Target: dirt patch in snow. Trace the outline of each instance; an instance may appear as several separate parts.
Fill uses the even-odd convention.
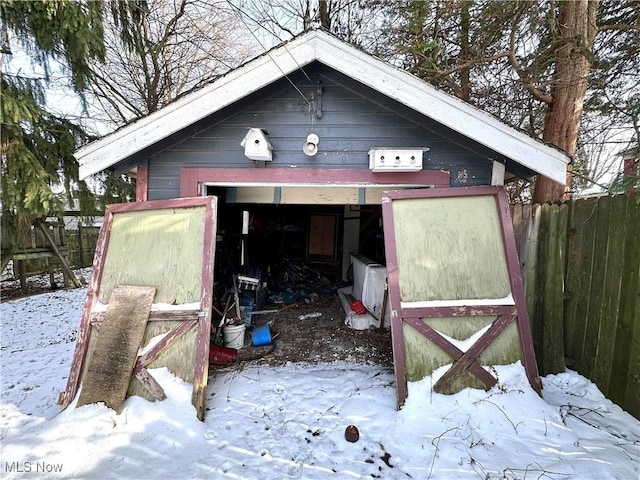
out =
[[[272,320],[271,334],[274,340],[274,345],[254,347],[252,344],[251,331],[246,332],[244,348],[238,350],[238,360],[265,363],[271,365],[283,365],[289,363],[308,363],[342,361],[362,363],[372,363],[392,367],[392,347],[390,330],[382,329],[355,330],[343,324],[346,314],[337,296],[324,296],[309,304],[295,304],[284,306],[276,313],[256,316],[255,326],[261,326]],[[306,315],[319,313],[322,315],[309,318],[299,318]],[[264,309],[279,308],[272,306],[268,306]]]

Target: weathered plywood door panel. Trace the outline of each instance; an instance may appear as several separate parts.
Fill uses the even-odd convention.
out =
[[[77,406],[102,402],[119,413],[128,388],[138,351],[141,346],[156,290],[152,287],[119,286],[113,290],[100,332],[97,337],[93,355],[89,360]]]
[[[521,358],[532,387],[540,392],[540,387],[527,313],[524,292],[506,194],[502,187],[472,187],[386,192],[383,196],[383,215],[392,323],[393,354],[399,407],[407,396],[407,382],[421,379],[442,365],[451,364],[450,369],[434,384],[434,390],[447,394],[478,382],[487,389],[498,381],[482,366],[515,362]]]
[[[172,340],[160,349],[156,348],[153,355],[148,354],[136,361],[136,378],[150,386],[149,378],[144,370],[152,365],[165,367],[184,380],[193,382],[192,401],[199,419],[204,420],[206,387],[208,376],[216,228],[217,201],[216,197],[196,197],[113,205],[107,207],[95,254],[91,284],[87,293],[70,373],[65,391],[59,396],[59,403],[65,408],[70,405],[77,393],[87,362],[89,349],[96,343],[92,337],[97,329],[102,304],[109,304],[113,291],[123,284],[153,287],[156,293],[145,338],[149,338],[150,331],[168,332]],[[154,387],[153,398],[160,398],[158,389]],[[91,348],[91,357],[100,348]],[[166,304],[171,304],[172,313],[167,311]]]
[[[99,299],[102,303],[108,303],[112,289],[119,285],[151,285],[157,288],[156,303],[183,304],[196,302],[200,300],[201,277],[206,209],[193,207],[168,211],[164,210],[122,212],[113,216],[109,246],[109,253],[106,257],[102,275]],[[136,268],[131,268],[132,262],[136,262]]]
[[[400,294],[403,302],[415,302],[437,300],[483,299],[498,299],[508,297],[510,288],[498,216],[495,212],[495,201],[491,196],[480,197],[467,197],[420,199],[403,200],[392,204],[398,263]]]

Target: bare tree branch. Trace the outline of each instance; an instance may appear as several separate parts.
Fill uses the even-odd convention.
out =
[[[517,60],[515,44],[517,25],[526,5],[526,3],[514,17],[511,24],[511,30],[509,38],[509,52],[507,57],[511,65],[518,76],[522,84],[533,97],[538,100],[549,105],[554,101],[551,95],[545,94],[535,87],[524,69]]]
[[[99,103],[117,124],[126,123],[156,110],[186,93],[211,81],[230,68],[238,65],[254,54],[250,47],[250,38],[238,23],[236,12],[228,7],[226,3],[196,0],[149,0],[149,8],[132,30],[132,48],[124,48],[113,25],[106,25],[108,40],[106,64],[94,64],[92,94],[99,99]]]

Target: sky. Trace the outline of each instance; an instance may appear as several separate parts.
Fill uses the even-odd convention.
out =
[[[373,364],[351,363],[290,364],[276,368],[255,362],[212,368],[207,391],[205,422],[198,421],[191,400],[191,387],[164,368],[151,370],[167,394],[167,399],[158,403],[130,396],[119,414],[100,403],[76,408],[75,403],[62,412],[56,402],[57,396],[65,387],[86,292],[86,288],[56,291],[1,303],[0,357],[1,375],[0,406],[0,476],[4,479],[22,478],[147,479],[352,479],[632,479],[640,478],[640,422],[603,396],[592,382],[572,371],[541,378],[544,387],[542,399],[531,388],[520,363],[495,367],[499,382],[492,390],[466,389],[454,395],[435,394],[430,387],[445,371],[446,366],[420,381],[409,383],[409,396],[402,410],[396,409],[393,371]],[[345,429],[351,424],[358,428],[359,440],[353,443],[345,439]]]

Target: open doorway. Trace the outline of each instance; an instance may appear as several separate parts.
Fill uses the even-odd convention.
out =
[[[220,261],[228,263],[227,267],[240,274],[260,277],[264,281],[276,282],[287,262],[312,268],[334,282],[340,279],[340,268],[343,245],[343,221],[342,208],[334,206],[288,206],[245,204],[224,204],[219,211],[219,220],[222,224],[217,246],[225,257]]]
[[[390,332],[375,321],[363,328],[345,324],[349,307],[340,296],[339,290],[353,284],[352,255],[372,255],[371,263],[385,261],[380,207],[337,204],[282,204],[238,202],[233,188],[208,186],[206,194],[218,197],[218,233],[216,253],[216,297],[218,314],[237,315],[237,311],[226,312],[230,305],[229,297],[236,288],[246,331],[244,346],[238,353],[239,358],[252,358],[267,352],[260,360],[275,364],[293,361],[371,361],[392,366]],[[268,323],[272,324],[275,348],[255,347],[252,341],[252,331]],[[238,283],[239,277],[257,285],[248,289]]]

